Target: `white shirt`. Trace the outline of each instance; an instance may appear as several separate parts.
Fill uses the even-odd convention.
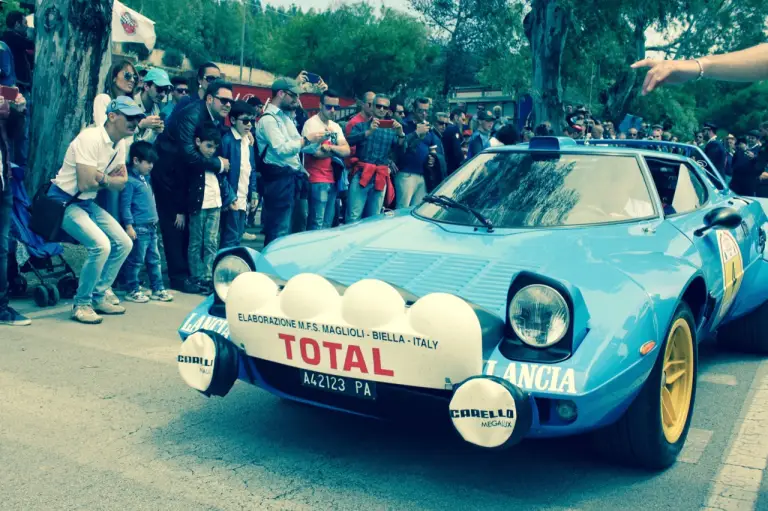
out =
[[[250,161],[250,151],[251,145],[247,137],[242,137],[235,128],[231,128],[233,135],[236,140],[240,140],[241,147],[240,164],[240,171],[237,189],[237,198],[235,204],[236,210],[247,211],[248,191],[252,169]]]
[[[204,196],[202,204],[202,209],[222,208],[221,192],[217,176],[212,172],[205,172],[204,176],[205,180]]]
[[[119,142],[115,144],[108,135],[104,125],[85,128],[70,144],[61,167],[52,182],[65,192],[74,195],[78,192],[76,165],[79,164],[93,167],[100,171],[108,173],[120,166],[125,164],[126,158],[125,145]],[[96,197],[97,190],[80,193],[79,199],[91,199]]]
[[[97,95],[94,100],[93,115],[93,126],[104,126],[107,120],[106,110],[113,99],[106,93],[102,93]],[[124,149],[126,157],[126,164],[129,163],[127,159],[129,152],[129,148],[133,141],[133,138],[128,137],[121,140],[118,144],[125,145]],[[139,131],[137,127],[137,132]]]

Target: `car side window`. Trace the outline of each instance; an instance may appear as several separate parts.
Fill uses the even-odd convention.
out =
[[[666,216],[690,212],[698,209],[704,205],[708,198],[707,189],[699,176],[688,164],[679,162],[652,158],[647,158],[646,161],[649,167],[663,206]]]

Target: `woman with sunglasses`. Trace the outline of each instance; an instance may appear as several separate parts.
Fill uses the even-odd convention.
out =
[[[103,126],[107,119],[106,110],[111,101],[121,96],[133,97],[133,92],[138,79],[138,74],[133,64],[127,60],[120,60],[113,64],[108,74],[103,93],[97,95],[94,100],[93,113],[93,124],[97,126]]]

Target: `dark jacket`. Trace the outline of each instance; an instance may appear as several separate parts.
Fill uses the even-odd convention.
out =
[[[461,147],[463,140],[459,127],[452,125],[448,125],[443,133],[442,140],[443,146],[445,153],[446,167],[446,171],[449,175],[455,171],[463,163],[464,157]]]
[[[10,187],[11,171],[10,151],[15,137],[21,134],[24,128],[25,117],[25,113],[20,113],[11,108],[9,118],[4,121],[0,120],[0,151],[2,154],[2,176],[0,176],[0,192]]]
[[[29,90],[31,86],[33,64],[34,60],[34,42],[25,36],[10,30],[4,33],[2,39],[8,46],[13,54],[17,84],[24,90]]]
[[[731,190],[739,195],[752,196],[758,196],[758,188],[764,188],[764,186],[760,186],[759,178],[768,163],[768,151],[764,148],[756,153],[753,150],[754,158],[749,158],[743,151],[737,151],[734,156],[732,165],[733,175],[730,185]]]
[[[430,146],[436,145],[439,164],[443,170],[443,174],[445,174],[445,162],[444,151],[441,138],[435,131],[431,130],[422,138],[407,139],[405,149],[403,154],[398,161],[399,172],[424,175],[424,173]],[[415,132],[417,124],[413,119],[409,118],[405,122],[403,129],[405,136]]]
[[[727,153],[722,143],[718,140],[712,140],[706,144],[704,151],[705,153],[712,162],[717,170],[722,174],[725,172],[727,160]]]
[[[230,129],[224,136],[222,140],[221,152],[223,157],[229,160],[230,166],[230,170],[226,175],[225,180],[232,196],[236,201],[241,169],[241,141],[236,139],[234,135]],[[254,147],[251,145],[249,153],[251,168],[251,175],[249,181],[248,194],[247,199],[250,200],[250,198],[257,190],[257,173]]]
[[[209,171],[217,173],[221,170],[221,162],[217,155],[205,159],[195,144],[195,133],[198,127],[204,124],[213,122],[205,102],[201,100],[190,102],[182,111],[175,110],[165,130],[159,135],[155,145],[159,158],[153,170],[153,180],[156,190],[160,188],[164,193],[163,195],[172,197],[176,214],[186,214],[191,211],[199,210],[202,199],[202,194],[197,205],[197,194],[190,196],[189,190],[204,191],[204,172]]]

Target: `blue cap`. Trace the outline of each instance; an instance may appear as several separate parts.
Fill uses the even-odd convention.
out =
[[[107,108],[106,112],[107,114],[115,112],[120,113],[128,117],[141,116],[145,117],[146,115],[142,108],[131,98],[126,96],[121,96],[111,101]]]
[[[166,71],[158,68],[151,68],[144,77],[144,82],[150,82],[159,87],[171,86],[171,82],[169,76]]]

